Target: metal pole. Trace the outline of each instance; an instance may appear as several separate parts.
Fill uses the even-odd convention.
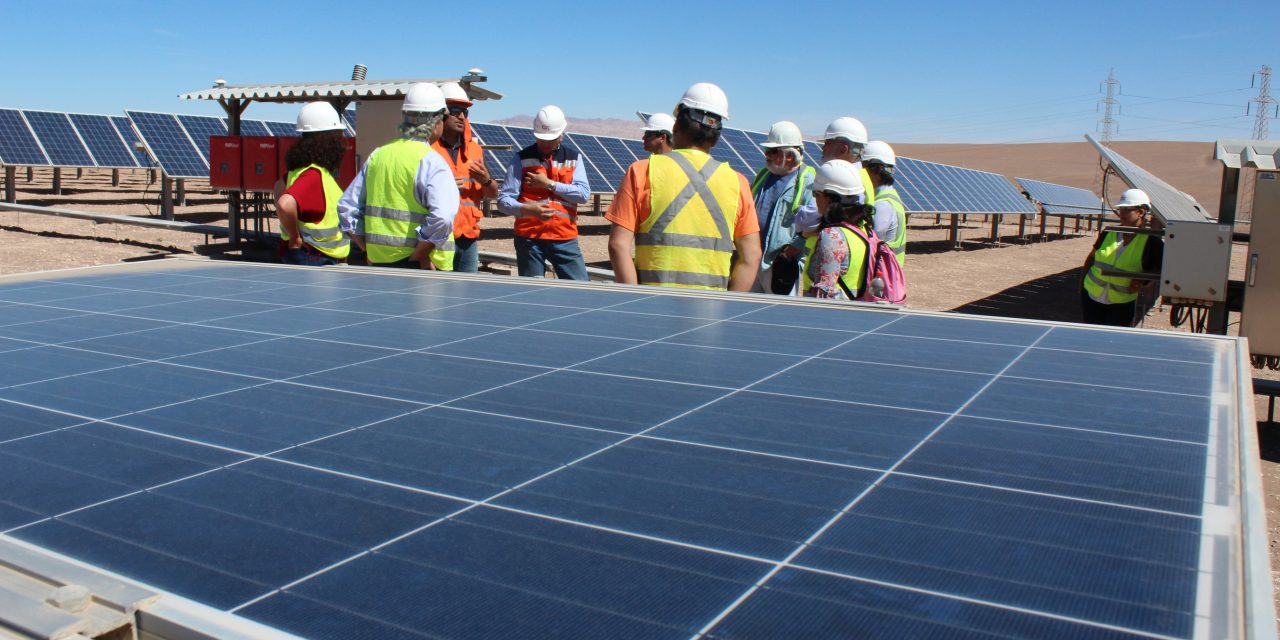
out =
[[[16,167],[5,166],[5,201],[11,203],[16,203],[16,186],[15,182],[16,174]]]
[[[1218,223],[1223,224],[1234,225],[1238,205],[1237,196],[1241,171],[1237,168],[1233,168],[1224,166],[1220,197]],[[1227,303],[1223,302],[1214,302],[1210,308],[1207,321],[1206,332],[1223,335],[1227,333],[1229,314]]]
[[[52,188],[53,195],[62,195],[61,182],[61,168],[57,167],[54,167],[53,171]]]
[[[959,224],[960,214],[951,214],[950,235],[950,239],[954,247],[958,248],[960,245],[960,239]]]
[[[176,196],[175,201],[178,206],[186,206],[186,201],[185,180],[180,178],[176,180]]]
[[[990,216],[991,220],[991,243],[998,245],[999,243],[999,226],[1001,222],[1001,214],[994,214]]]
[[[163,219],[170,220],[174,220],[173,179],[165,176],[161,178],[161,215]]]

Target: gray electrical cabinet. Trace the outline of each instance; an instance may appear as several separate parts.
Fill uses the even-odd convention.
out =
[[[1250,350],[1253,355],[1280,357],[1280,171],[1260,171],[1256,174],[1249,248],[1246,261],[1245,292],[1240,333],[1248,338]]]

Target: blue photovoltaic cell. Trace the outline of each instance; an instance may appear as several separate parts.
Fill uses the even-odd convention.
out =
[[[589,187],[593,190],[599,190],[612,191],[616,183],[607,179],[598,168],[596,163],[585,150],[580,147],[577,138],[571,134],[565,134],[563,144],[579,153],[580,167],[586,169]],[[612,162],[605,158],[606,162]],[[613,172],[617,173],[616,167]],[[620,174],[617,179],[620,181]]]
[[[210,140],[211,136],[226,136],[228,132],[225,119],[206,116],[184,115],[176,115],[177,119],[188,134],[203,158],[207,161],[209,156]]]
[[[729,164],[732,169],[748,177],[754,175],[754,169],[748,166],[740,156],[730,147],[724,144],[718,144],[710,150],[710,155],[715,159]]]
[[[1089,190],[1022,178],[1015,178],[1029,196],[1041,204],[1046,214],[1078,216],[1101,215],[1109,212],[1102,200]]]
[[[296,123],[290,122],[266,121],[265,124],[271,135],[279,137],[296,137],[299,135],[296,130]]]
[[[34,133],[44,149],[51,165],[70,167],[94,167],[95,162],[73,127],[66,113],[35,111],[27,111],[23,112]]]
[[[110,119],[112,123],[139,165],[143,167],[155,167],[157,165],[153,158],[149,155],[145,149],[138,149],[136,145],[141,141],[132,125],[130,118],[122,116],[111,116]]]
[[[482,145],[507,145],[512,148],[506,150],[492,149],[486,149],[485,154],[486,166],[492,176],[496,179],[504,179],[508,169],[518,150],[514,141],[502,126],[480,123],[472,123],[473,133],[479,137]]]
[[[625,144],[626,140],[621,138],[602,136],[596,136],[597,140],[601,145],[619,164],[624,171],[635,161],[639,159],[635,154],[631,147]],[[647,153],[642,155],[647,159]]]
[[[812,141],[805,141],[804,145],[807,162],[812,166],[820,166],[822,157],[822,147],[821,143]],[[758,141],[762,142],[768,137],[761,134],[755,134],[760,136]]]
[[[133,168],[138,166],[135,157],[112,123],[109,116],[71,113],[69,116],[74,126],[84,141],[98,166],[113,168]]]
[[[199,152],[173,114],[127,111],[130,120],[167,176],[178,178],[207,178],[208,168],[204,153]],[[203,144],[208,145],[207,138]]]
[[[0,109],[0,163],[8,165],[48,165],[49,161],[39,146],[27,123],[17,109]]]
[[[357,131],[356,127],[357,121],[357,113],[355,109],[347,109],[342,114],[345,122],[348,128],[346,132],[346,137],[351,137],[355,135]]]
[[[1031,204],[1007,179],[997,174],[899,156],[895,175],[896,185],[908,212],[925,213],[995,213],[1033,215],[1035,211]]]
[[[240,124],[240,135],[247,136],[271,136],[273,135],[267,127],[265,122],[258,120],[242,120]]]
[[[1241,481],[1235,362],[1241,361],[1238,340],[993,320],[756,296],[684,295],[657,290],[493,277],[451,279],[424,274],[165,261],[38,278],[0,277],[0,487],[0,532],[303,637],[789,638],[794,637],[1193,637],[1199,623],[1226,630],[1240,612],[1204,613],[1203,601],[1228,602],[1246,561],[1228,551]],[[1202,554],[1222,552],[1222,561],[1205,565]]]
[[[625,166],[620,165],[598,140],[596,136],[585,134],[570,134],[566,136],[577,146],[579,150],[597,170],[604,180],[590,185],[593,192],[615,192],[621,183]]]
[[[734,129],[723,129],[720,144],[732,147],[750,166],[751,172],[745,174],[750,179],[757,170],[764,167],[765,160],[762,149],[747,136],[745,131]]]
[[[515,151],[519,151],[524,148],[536,143],[536,139],[531,128],[508,126],[503,127],[507,132],[516,142]]]
[[[644,148],[642,140],[628,139],[620,139],[621,143],[625,146],[635,155],[637,159],[648,159],[650,155]]]

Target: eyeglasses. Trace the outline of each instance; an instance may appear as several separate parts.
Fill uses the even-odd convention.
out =
[[[648,130],[650,131],[644,131],[642,137],[645,138],[656,137],[668,135],[669,134],[665,131]]]
[[[469,114],[469,109],[462,107],[450,107],[448,110],[448,114],[457,117],[466,118]]]
[[[784,154],[787,148],[783,147],[769,147],[764,149],[764,154],[767,156],[779,155]]]

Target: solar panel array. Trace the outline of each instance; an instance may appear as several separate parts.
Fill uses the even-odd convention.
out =
[[[419,275],[392,271],[161,261],[0,282],[0,532],[245,617],[307,637],[714,638],[913,637],[1242,637],[1246,605],[1273,631],[1269,579],[1245,582],[1243,570],[1269,574],[1259,478],[1240,468],[1254,431],[1241,414],[1244,353],[1240,339],[995,320],[760,296],[704,295],[526,279]],[[872,367],[875,384],[851,385]]]
[[[210,136],[228,136],[228,126],[225,118],[197,115],[173,114],[135,111],[125,111],[128,116],[126,123],[131,123],[166,174],[174,178],[208,178]],[[241,135],[284,136],[296,136],[295,123],[252,120],[241,120]]]
[[[49,161],[20,111],[15,109],[0,109],[0,163],[7,165],[22,165],[33,166],[48,165]]]
[[[128,168],[138,167],[138,163],[132,151],[131,145],[121,135],[108,116],[87,114],[69,114],[70,119],[93,157],[96,164],[101,167]]]
[[[895,168],[895,188],[899,193],[908,212],[919,213],[967,213],[1035,215],[1036,209],[1005,177],[998,174],[898,156]]]
[[[24,115],[50,162],[53,166],[72,167],[94,167],[95,163],[84,143],[73,127],[66,113],[24,110]]]
[[[1065,216],[1078,216],[1101,215],[1110,212],[1101,199],[1089,190],[1018,177],[1014,179],[1023,187],[1029,197],[1041,204],[1046,214]]]
[[[102,115],[25,110],[0,109],[0,164],[34,166],[122,168],[135,168],[139,166],[152,166],[149,161],[141,165],[132,148],[132,131],[125,120],[125,130],[120,129],[114,117]]]

